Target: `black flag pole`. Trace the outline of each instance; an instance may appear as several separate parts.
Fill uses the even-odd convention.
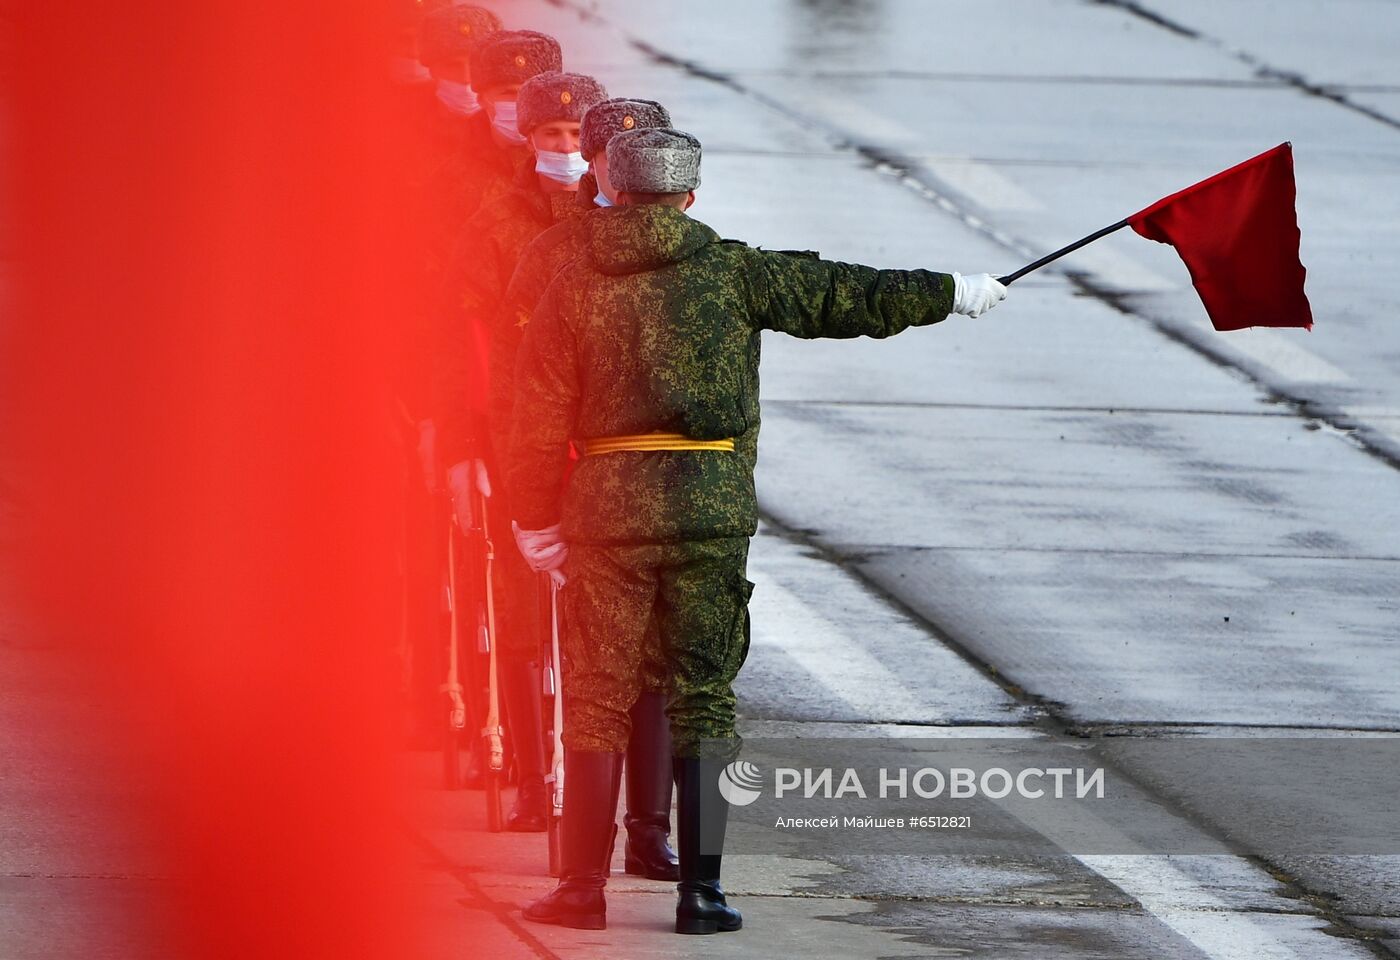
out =
[[[999,282],[1004,285],[1008,285],[1025,275],[1037,270],[1058,259],[1082,247],[1129,225],[1129,219],[1125,219],[1101,229],[1051,253],[1035,261],[1008,275],[999,278]]]

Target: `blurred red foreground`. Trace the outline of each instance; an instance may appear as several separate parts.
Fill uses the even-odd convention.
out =
[[[19,46],[6,71],[17,157],[7,190],[19,258],[18,308],[3,328],[4,386],[15,417],[6,452],[25,467],[26,504],[19,569],[36,631],[68,658],[74,687],[103,717],[118,760],[161,801],[151,840],[180,882],[177,906],[158,918],[169,956],[200,959],[401,957],[391,758],[395,728],[390,650],[397,631],[397,437],[383,363],[391,350],[404,224],[396,222],[395,179],[404,142],[384,82],[395,22],[351,3],[204,0],[194,4],[25,4],[10,8]],[[115,831],[152,810],[101,810]]]

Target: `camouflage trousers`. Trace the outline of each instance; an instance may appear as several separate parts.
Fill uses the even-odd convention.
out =
[[[749,539],[745,537],[634,546],[571,545],[563,591],[567,628],[563,642],[564,740],[567,749],[621,753],[627,748],[630,728],[629,712],[641,690],[646,688],[649,664],[658,664],[669,687],[668,712],[675,756],[736,756],[740,742],[735,730],[735,696],[731,686],[748,653],[750,634],[748,603],[754,585],[745,577]]]
[[[505,498],[494,493],[488,505],[492,523],[491,535],[495,550],[492,581],[498,654],[507,662],[541,661],[544,646],[550,642],[549,625],[542,612],[540,591],[546,588],[547,581],[530,569],[516,545],[509,523],[499,518],[508,516],[509,505]],[[649,623],[640,676],[641,689],[646,692],[666,692],[668,685],[668,676],[656,634],[657,626],[654,620]]]

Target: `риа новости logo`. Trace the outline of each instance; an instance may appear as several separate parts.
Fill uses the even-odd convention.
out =
[[[747,806],[759,798],[763,782],[761,771],[753,764],[744,760],[735,760],[721,770],[718,780],[719,790],[721,794],[728,803],[735,806]]]

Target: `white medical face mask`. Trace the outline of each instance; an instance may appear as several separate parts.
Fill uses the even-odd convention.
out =
[[[469,84],[440,79],[436,83],[436,96],[449,112],[459,116],[468,117],[475,115],[480,109],[478,97]]]
[[[605,193],[600,189],[595,198],[595,205],[599,207],[610,207],[614,206],[613,202],[609,200]]]
[[[517,125],[517,105],[516,101],[501,100],[494,103],[489,109],[492,125],[500,136],[507,142],[515,144],[522,144],[527,140],[519,131]]]
[[[578,182],[590,167],[579,152],[563,153],[541,150],[536,150],[536,172],[562,184],[572,184]]]

